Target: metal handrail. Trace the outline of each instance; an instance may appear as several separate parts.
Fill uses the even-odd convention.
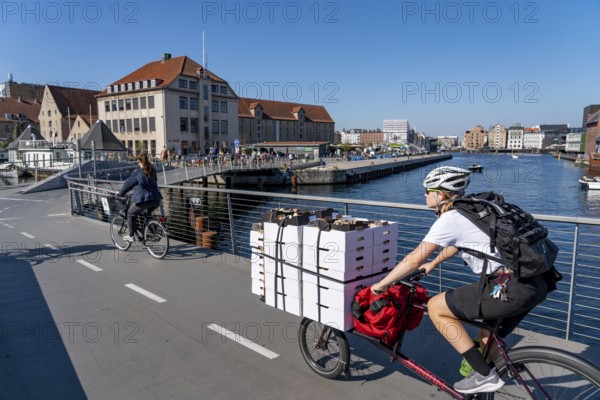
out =
[[[334,207],[347,213],[352,212],[371,219],[399,219],[398,257],[412,249],[422,237],[414,232],[425,232],[435,218],[430,209],[421,205],[305,195],[288,194],[206,187],[159,185],[164,197],[167,198],[166,211],[175,235],[179,229],[183,235],[180,240],[194,240],[185,237],[184,233],[191,230],[189,213],[191,199],[208,199],[202,206],[213,221],[211,230],[217,230],[222,251],[251,259],[251,252],[248,239],[252,223],[261,221],[262,213],[278,206],[303,208]],[[567,340],[579,339],[596,343],[600,340],[600,327],[590,319],[590,309],[597,310],[600,306],[595,296],[577,292],[588,290],[586,285],[594,288],[599,280],[595,261],[600,258],[600,247],[598,243],[600,219],[539,214],[533,214],[536,219],[549,223],[552,238],[561,249],[557,265],[565,277],[558,290],[552,294],[548,300],[531,313],[543,322],[531,322],[530,326],[548,327],[551,323],[557,323],[553,329],[562,333]],[[92,184],[86,179],[68,178],[71,195],[72,212],[80,214],[86,203],[96,201],[103,185],[117,188],[122,183],[108,180],[94,180]],[[466,273],[461,263],[455,260],[448,260],[436,270],[439,275],[431,275],[426,282],[432,290],[441,292],[468,282],[472,274]],[[221,220],[216,228],[214,220]],[[79,196],[78,202],[72,201]],[[593,232],[586,232],[583,227]]]

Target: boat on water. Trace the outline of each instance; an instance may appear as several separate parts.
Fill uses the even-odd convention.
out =
[[[512,159],[517,159],[520,157],[517,155],[511,154]]]
[[[4,164],[0,164],[0,175],[1,175],[8,178],[15,178],[20,177],[24,175],[26,171],[23,169],[12,163],[2,163]]]
[[[472,164],[466,168],[469,169],[467,170],[474,172],[482,172],[483,168],[484,167],[480,164]]]
[[[594,190],[600,190],[600,177],[588,178],[590,177],[583,176],[579,181],[580,184],[583,189]]]

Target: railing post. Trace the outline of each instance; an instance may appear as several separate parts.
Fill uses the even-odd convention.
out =
[[[574,285],[575,277],[576,262],[578,242],[579,232],[579,225],[577,222],[575,225],[575,229],[573,247],[573,251],[571,269],[571,279],[569,291],[569,296],[567,316],[566,330],[566,334],[565,339],[569,341],[570,334],[570,330],[572,317],[572,313],[574,293],[575,283]]]
[[[349,204],[347,203],[345,203],[345,210],[344,215],[349,215]]]
[[[167,185],[167,179],[165,167],[164,161],[161,165],[162,165],[163,175],[163,180],[165,185]]]
[[[230,233],[232,244],[232,251],[234,255],[238,255],[235,233],[235,226],[232,206],[231,199],[231,194],[227,192],[227,198],[228,210],[230,226]]]

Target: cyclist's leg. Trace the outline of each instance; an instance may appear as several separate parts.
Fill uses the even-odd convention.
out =
[[[131,204],[128,210],[127,221],[129,236],[134,237],[133,235],[137,229],[136,219],[146,208],[142,207],[143,203],[139,204]]]

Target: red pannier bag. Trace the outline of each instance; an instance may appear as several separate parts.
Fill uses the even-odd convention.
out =
[[[378,338],[389,346],[393,346],[405,329],[410,330],[415,329],[421,322],[424,310],[413,307],[410,312],[410,316],[407,317],[406,309],[408,305],[409,288],[402,285],[394,285],[389,287],[385,293],[374,295],[369,287],[363,288],[356,294],[352,307],[355,330],[369,336]],[[413,304],[423,304],[427,302],[428,298],[426,289],[422,285],[417,285]]]

